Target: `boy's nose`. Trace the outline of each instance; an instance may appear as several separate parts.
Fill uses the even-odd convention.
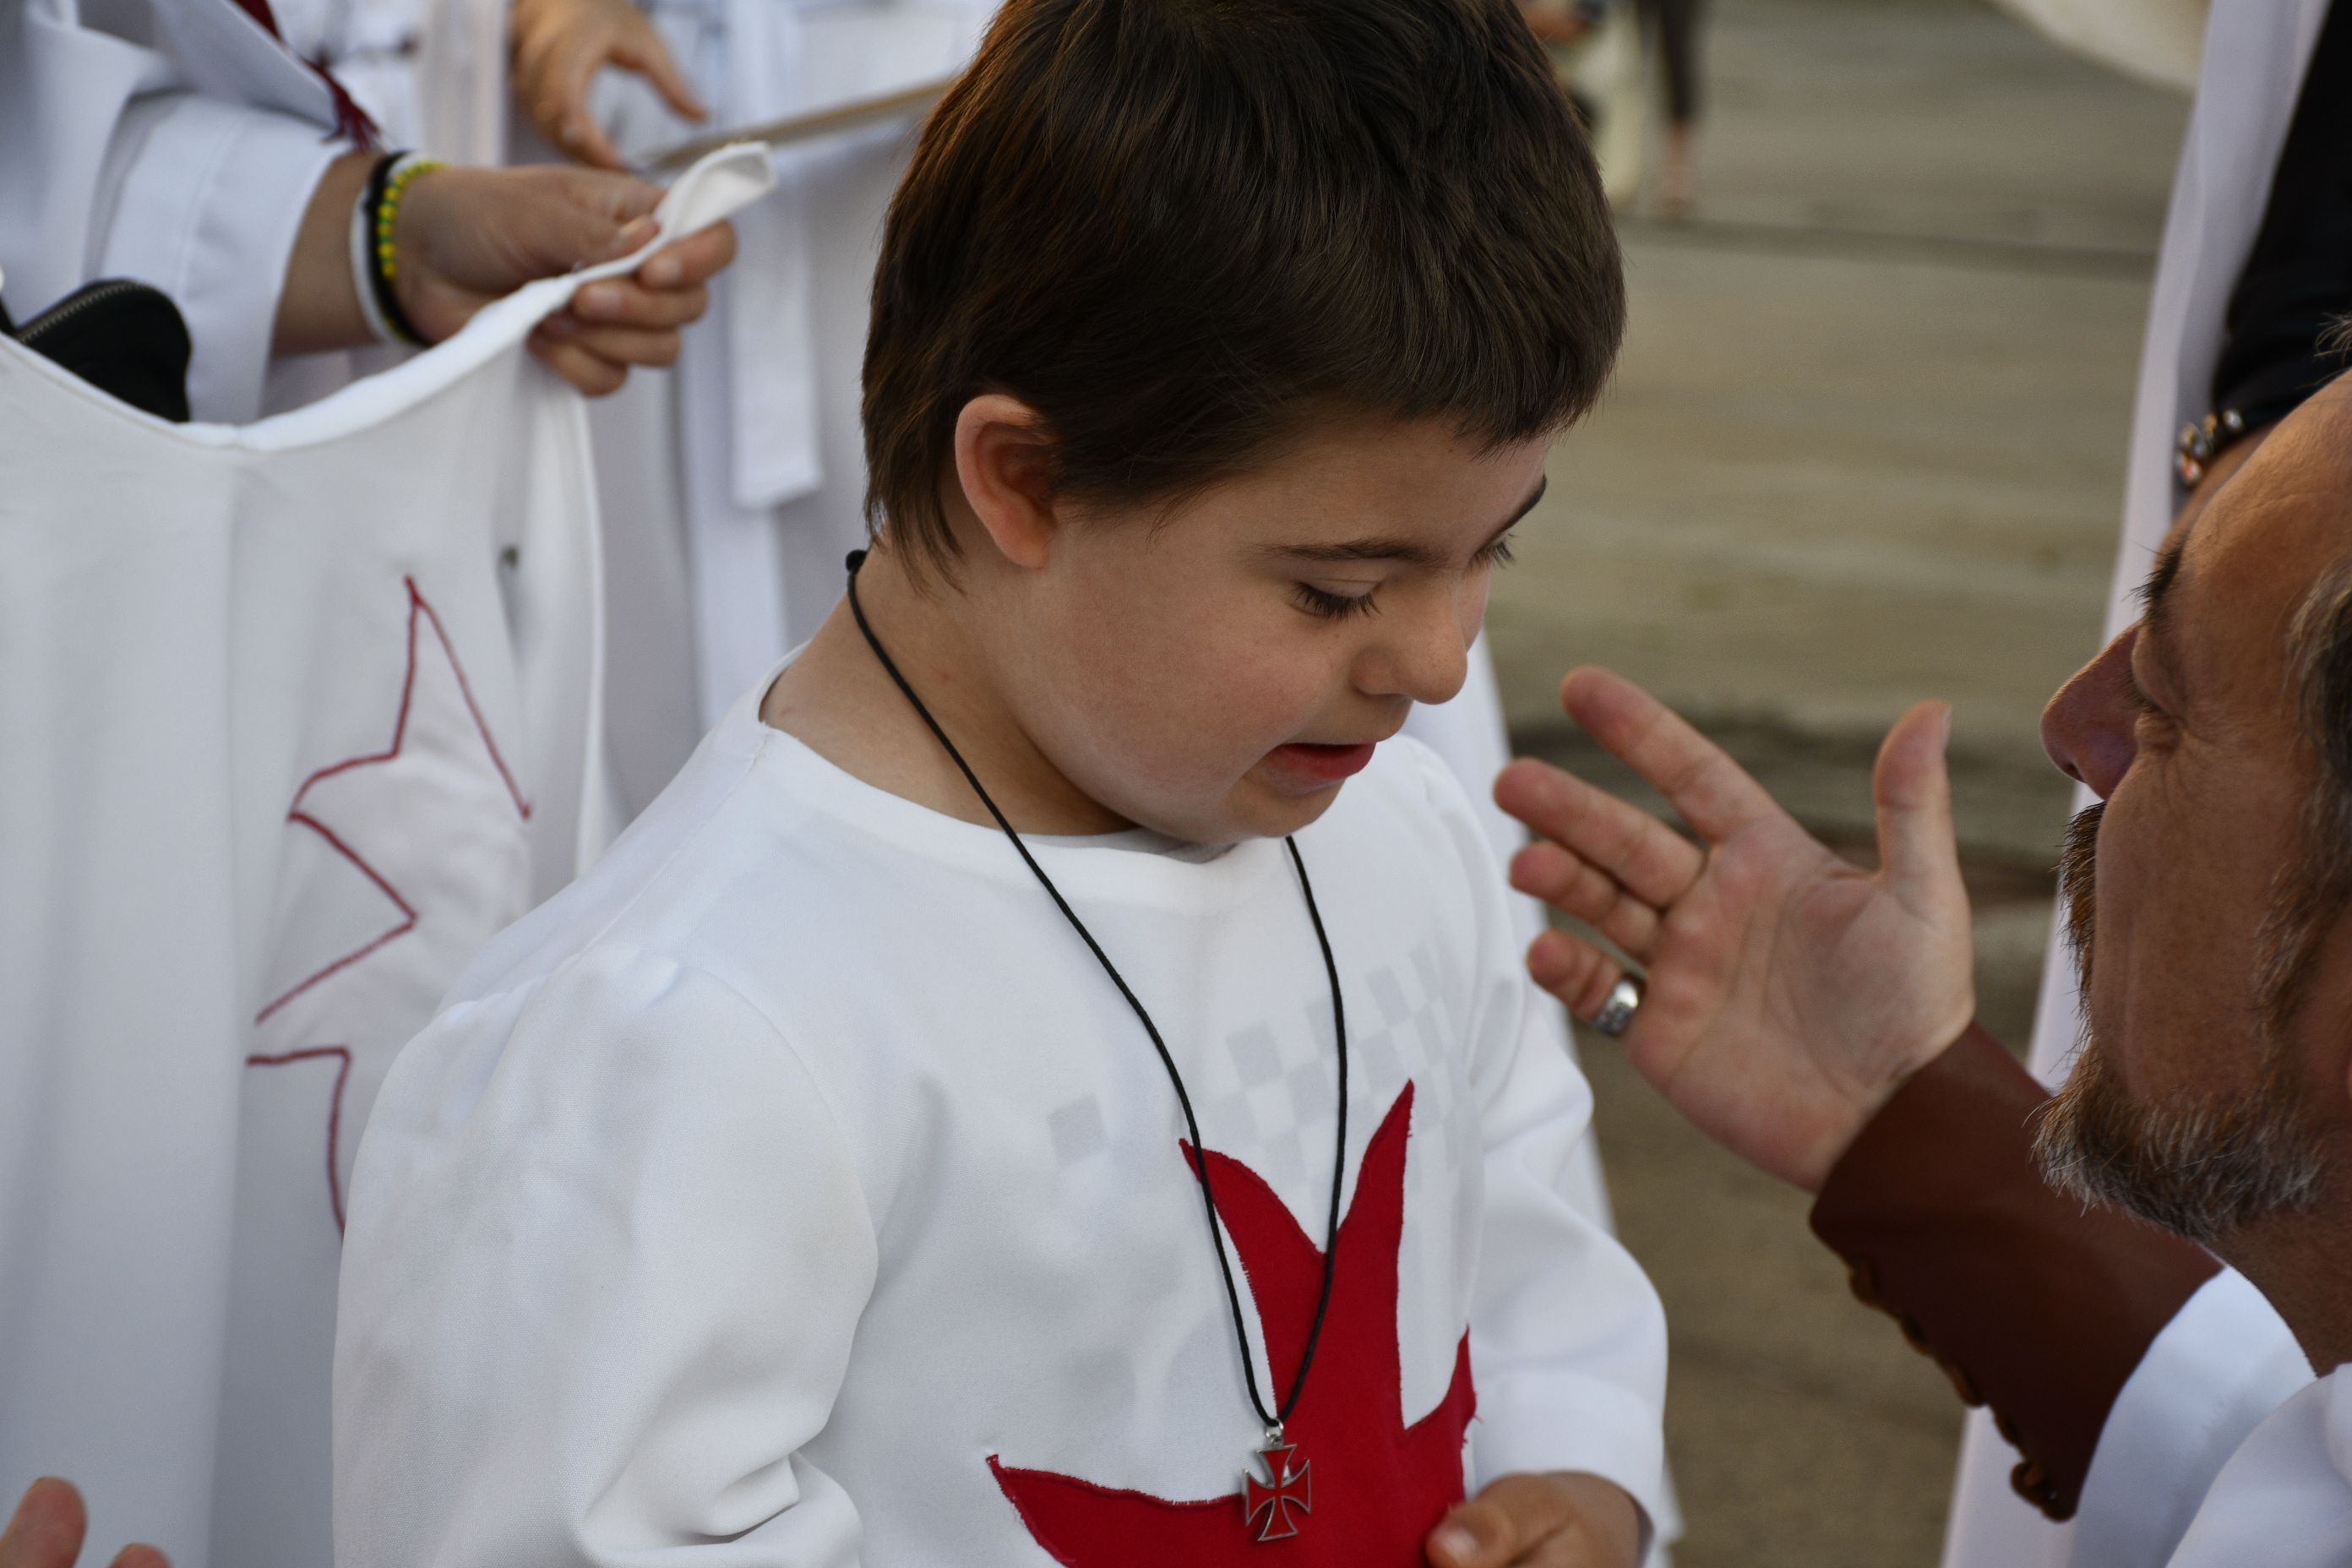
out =
[[[2045,707],[2041,727],[2046,752],[2062,772],[2090,787],[2103,801],[2111,795],[2136,757],[2137,707],[2132,698],[2130,659],[2139,627],[2136,625],[2122,633],[2061,688]]]
[[[1375,695],[1400,695],[1423,705],[1444,702],[1458,693],[1466,680],[1468,648],[1476,634],[1479,617],[1472,615],[1465,624],[1462,606],[1447,595],[1429,595],[1407,614],[1386,619],[1388,636],[1381,639],[1362,685]]]

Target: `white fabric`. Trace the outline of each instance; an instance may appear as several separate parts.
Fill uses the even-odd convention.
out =
[[[1997,0],[1998,4],[2070,50],[2141,79],[2187,91],[2198,82],[2200,44],[2209,18],[2209,0]]]
[[[328,1382],[341,1200],[356,1134],[387,1061],[484,938],[570,877],[604,837],[585,787],[596,752],[598,555],[581,399],[522,354],[521,340],[590,273],[540,283],[492,307],[441,348],[304,410],[248,426],[170,425],[128,409],[35,354],[0,346],[0,1497],[48,1472],[71,1476],[89,1496],[97,1562],[132,1538],[161,1544],[180,1568],[319,1568],[328,1561]],[[674,196],[668,223],[698,227],[764,183],[764,160],[736,156]]]
[[[1228,1496],[1262,1435],[1251,1414],[1168,1079],[1135,1020],[1000,835],[877,791],[757,720],[755,686],[594,871],[488,948],[385,1082],[356,1170],[337,1354],[337,1558],[341,1568],[557,1563],[1044,1564],[987,1458],[1179,1500]],[[1657,1506],[1665,1330],[1640,1268],[1559,1192],[1586,1127],[1590,1092],[1563,1054],[1523,1046],[1517,946],[1479,826],[1438,763],[1398,741],[1298,839],[1340,968],[1350,1028],[1349,1189],[1375,1126],[1412,1084],[1397,1317],[1405,1421],[1436,1405],[1467,1323],[1479,1400],[1466,1458],[1474,1482],[1521,1468],[1593,1469]],[[1253,840],[1202,864],[1129,847],[1040,846],[1034,851],[1151,1009],[1184,1073],[1208,1143],[1258,1171],[1307,1233],[1320,1238],[1334,1126],[1328,985],[1284,847]]]
[[[2201,79],[2172,194],[2147,325],[2130,447],[2121,549],[2107,616],[2107,636],[2115,636],[2137,615],[2130,595],[2142,581],[2178,508],[2169,459],[2179,427],[2206,413],[2227,302],[2259,225],[2304,72],[2326,12],[2328,0],[2215,0],[2205,42]],[[2074,1547],[2070,1527],[2051,1525],[2009,1489],[2007,1476],[2016,1456],[1980,1412],[1969,1419],[1947,1541],[1945,1568],[2086,1568],[2110,1561]],[[2032,1059],[2035,1071],[2053,1085],[2063,1078],[2077,1038],[2079,1009],[2073,966],[2054,930],[2046,956]],[[2275,1316],[2239,1338],[2250,1368],[2264,1366],[2288,1335]],[[2077,792],[2076,809],[2090,804],[2088,793]]]
[[[2340,1370],[2294,1395],[2267,1418],[2224,1467],[2168,1568],[2241,1568],[2258,1562],[2265,1568],[2342,1568],[2352,1563],[2352,1380]]]
[[[885,208],[912,145],[912,118],[779,150],[777,195],[738,216],[739,262],[714,283],[710,314],[690,330],[679,369],[594,410],[613,561],[614,652],[610,714],[615,770],[625,809],[642,808],[740,690],[813,631],[840,594],[843,555],[863,542],[864,463],[858,406],[867,303]],[[951,73],[970,57],[991,6],[974,0],[875,0],[815,7],[762,0],[678,0],[654,9],[673,54],[711,106],[714,125],[751,123],[879,94]],[[669,113],[642,80],[609,72],[599,83],[599,113],[625,151],[648,153],[698,130]],[[677,475],[675,486],[650,486],[641,475],[656,467]]]
[[[326,87],[227,0],[121,0],[104,8],[106,26],[82,21],[73,0],[0,0],[0,262],[12,310],[22,320],[98,277],[132,277],[171,294],[187,322],[194,350],[187,385],[197,419],[242,423],[262,412],[271,329],[296,231],[320,174],[344,146],[330,138],[334,106]]]
[[[2275,1310],[2244,1277],[2227,1269],[2202,1287],[2152,1344],[2116,1400],[2084,1485],[2074,1529],[2074,1561],[2088,1564],[2153,1564],[2166,1562],[2231,1456],[2273,1410],[2313,1380],[2310,1366],[2291,1337],[2280,1338]],[[2274,1561],[2259,1551],[2240,1563]]]

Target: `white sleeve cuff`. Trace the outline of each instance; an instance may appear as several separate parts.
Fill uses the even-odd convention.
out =
[[[1644,1541],[1664,1516],[1663,1435],[1657,1406],[1612,1381],[1564,1371],[1524,1370],[1508,1378],[1480,1385],[1476,1413],[1470,1428],[1471,1491],[1513,1473],[1570,1471],[1594,1474],[1625,1489],[1643,1513]],[[1573,1420],[1563,1419],[1563,1411],[1573,1411]]]
[[[115,196],[94,216],[92,277],[130,277],[163,290],[181,308],[194,344],[187,387],[192,414],[199,421],[242,423],[257,417],[288,265],[308,203],[329,163],[350,148],[306,120],[174,92],[140,100],[125,116],[109,150],[106,186]]]

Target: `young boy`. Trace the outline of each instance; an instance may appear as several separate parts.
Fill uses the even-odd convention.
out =
[[[1622,286],[1592,162],[1512,0],[1013,0],[924,134],[885,235],[865,375],[876,545],[819,636],[724,720],[667,792],[591,875],[497,941],[386,1080],[362,1149],[349,1211],[335,1412],[339,1568],[501,1568],[572,1563],[739,1565],[1633,1564],[1659,1489],[1664,1320],[1639,1268],[1559,1194],[1590,1099],[1564,1058],[1519,1049],[1523,983],[1498,874],[1466,801],[1428,754],[1392,738],[1409,706],[1454,692],[1509,528],[1538,497],[1549,439],[1597,395],[1619,341]]]

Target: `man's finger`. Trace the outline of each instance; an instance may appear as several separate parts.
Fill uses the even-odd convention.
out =
[[[721,222],[699,230],[668,245],[648,258],[635,275],[648,288],[664,290],[703,285],[730,264],[737,255],[737,234],[731,223]]]
[[[55,1478],[45,1478],[35,1480],[23,1497],[0,1540],[0,1568],[72,1568],[81,1548],[87,1527],[87,1515],[79,1493],[69,1482]]]
[[[1661,909],[1672,906],[1689,888],[1704,866],[1704,852],[1649,814],[1550,764],[1523,759],[1507,766],[1496,780],[1493,795],[1500,806],[1541,837],[1558,842],[1597,867],[1650,905]]]
[[[661,290],[648,289],[626,278],[611,278],[583,287],[574,297],[570,309],[572,315],[587,325],[673,331],[701,318],[708,307],[708,289],[702,287]]]
[[[549,337],[560,337],[583,352],[624,368],[633,366],[665,368],[676,363],[682,343],[676,331],[582,325],[564,331],[550,331]]]
[[[1563,683],[1562,703],[1569,714],[1586,732],[1659,789],[1699,834],[1711,843],[1719,842],[1756,821],[1781,815],[1771,796],[1712,742],[1643,689],[1608,670],[1588,667],[1572,671]]]
[[[134,1543],[126,1546],[116,1555],[110,1568],[170,1568],[169,1559],[159,1548],[142,1543]]]
[[[1626,971],[1614,956],[1595,945],[1564,931],[1549,930],[1538,935],[1530,945],[1526,961],[1528,972],[1537,984],[1561,1002],[1580,1022],[1590,1024]]]
[[[625,367],[584,350],[576,343],[535,332],[530,340],[530,352],[559,375],[589,396],[604,396],[618,390],[625,382],[627,374]]]
[[[1874,769],[1873,784],[1881,858],[1888,888],[1908,908],[1923,913],[1923,905],[1959,889],[1960,878],[1947,758],[1951,714],[1947,703],[1918,703],[1900,719],[1885,739]]]
[[[698,121],[708,118],[709,110],[677,68],[667,48],[649,26],[616,41],[608,57],[614,64],[637,71],[650,80],[672,108],[688,118]]]
[[[1592,927],[1634,959],[1646,964],[1652,958],[1661,921],[1657,911],[1633,895],[1609,875],[1561,845],[1547,840],[1528,846],[1514,857],[1509,867],[1509,881],[1515,889],[1547,902]]]
[[[590,106],[590,85],[609,54],[604,38],[593,31],[571,39],[551,59],[542,76],[542,111],[556,129],[555,138],[561,149],[578,160],[607,170],[625,167]]]

